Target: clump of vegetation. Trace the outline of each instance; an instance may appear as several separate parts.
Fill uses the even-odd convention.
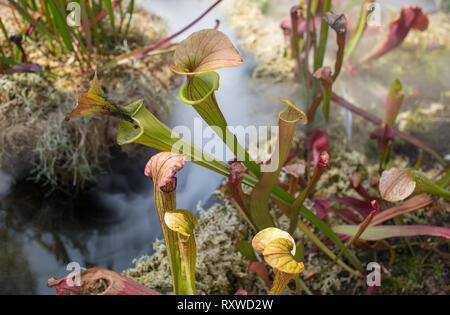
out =
[[[64,123],[64,117],[76,101],[76,95],[86,88],[90,71],[94,70],[94,65],[104,64],[101,69],[110,83],[108,90],[119,104],[125,104],[129,98],[143,98],[151,111],[158,115],[166,113],[171,107],[173,101],[168,90],[175,82],[175,77],[169,69],[169,55],[159,54],[150,59],[140,59],[126,67],[115,69],[123,54],[149,46],[164,38],[165,24],[161,19],[133,6],[133,2],[111,1],[113,11],[109,11],[107,1],[88,2],[97,17],[95,31],[92,23],[81,23],[81,27],[69,27],[72,46],[78,45],[80,36],[87,50],[70,50],[63,38],[64,33],[59,28],[68,29],[60,21],[59,10],[53,12],[53,5],[63,5],[60,1],[13,2],[0,8],[3,28],[1,45],[3,54],[0,58],[0,148],[1,164],[3,168],[18,159],[27,164],[32,179],[48,187],[49,191],[60,190],[70,194],[86,187],[94,182],[111,153],[115,127],[110,118],[87,118],[69,125]],[[7,39],[15,34],[21,35],[20,48]],[[24,66],[30,64],[39,65],[39,71],[32,71]],[[135,147],[126,151],[131,154],[139,153],[139,149]],[[32,23],[28,19],[29,15],[40,18]],[[88,32],[92,42],[88,46]],[[96,45],[97,36],[101,41]]]

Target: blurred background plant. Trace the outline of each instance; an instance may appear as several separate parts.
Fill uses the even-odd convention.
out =
[[[31,46],[45,55],[49,54],[58,58],[66,56],[69,64],[75,62],[81,71],[91,70],[95,64],[100,64],[108,59],[114,49],[127,41],[134,10],[134,0],[129,1],[93,0],[80,0],[76,1],[60,0],[42,1],[44,0],[18,1],[12,0],[7,3],[0,0],[0,5],[10,8],[16,27],[16,33],[11,35],[12,30],[7,30],[0,18],[0,26],[4,37],[0,48],[1,62],[10,66],[16,66],[12,71],[17,71],[17,65],[26,64],[28,60],[25,51],[21,45],[25,44]],[[25,70],[35,71],[41,69],[28,66]]]

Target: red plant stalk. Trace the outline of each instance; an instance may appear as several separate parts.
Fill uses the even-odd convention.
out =
[[[168,37],[155,44],[146,47],[146,49],[142,52],[129,60],[122,63],[120,64],[123,65],[129,63],[133,61],[141,58],[148,54],[148,53],[161,47],[162,47],[167,44],[174,38],[178,36],[187,30],[198,22],[223,0],[218,0],[212,5],[204,12],[197,18],[192,22],[179,31]]]
[[[290,221],[289,234],[293,234],[297,225],[299,213],[300,208],[306,198],[315,186],[320,177],[329,165],[329,157],[328,153],[324,151],[321,154],[318,162],[315,167],[313,175],[307,186],[300,194],[295,200],[292,205],[290,213],[291,214]]]
[[[377,125],[380,125],[382,122],[382,120],[376,116],[352,104],[343,98],[333,92],[332,95],[332,100],[336,102],[339,105],[346,108],[356,114]],[[420,140],[406,133],[402,132],[395,128],[391,128],[392,132],[397,136],[410,143],[420,148],[434,156],[442,165],[447,166],[447,162],[434,150],[426,144]]]

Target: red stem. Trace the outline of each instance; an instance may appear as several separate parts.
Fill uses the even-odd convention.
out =
[[[377,125],[380,125],[382,122],[382,120],[376,116],[361,109],[352,104],[338,95],[332,92],[332,100],[334,101],[339,105],[348,109],[356,114]],[[395,135],[412,144],[426,151],[435,157],[442,165],[447,166],[447,164],[439,154],[426,144],[420,140],[406,133],[402,132],[395,128],[391,128]]]
[[[197,18],[192,22],[179,31],[168,37],[155,44],[150,46],[140,54],[131,59],[135,60],[141,58],[150,52],[164,45],[169,42],[174,38],[181,34],[197,23],[199,21],[221,2],[222,2],[222,0],[218,0],[212,5],[204,12]],[[120,65],[126,64],[131,62],[133,60],[129,60],[125,62]]]

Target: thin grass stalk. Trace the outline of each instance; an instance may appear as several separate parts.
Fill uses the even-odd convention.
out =
[[[111,0],[104,0],[106,8],[107,9],[110,20],[113,36],[115,43],[117,40],[117,36],[115,23],[115,19],[113,6]]]
[[[95,13],[92,0],[88,0],[90,1],[87,4],[87,10],[89,17],[90,22],[92,23],[92,27],[94,35],[94,43],[96,47],[98,55],[99,54],[101,54],[100,43],[100,38],[99,29],[96,20]]]
[[[361,7],[360,15],[355,30],[352,35],[346,46],[346,48],[344,54],[344,61],[348,59],[352,53],[359,43],[365,31],[367,24],[367,17],[369,13],[367,9],[367,7],[369,4],[374,2],[374,0],[366,0]]]
[[[120,41],[121,37],[122,39],[121,33],[122,35],[122,27],[124,20],[124,16],[122,4],[122,1],[119,1],[118,7],[119,11],[120,22],[119,22],[117,34]]]
[[[51,23],[51,20],[45,0],[39,0],[40,2],[40,6],[41,10],[40,10],[45,17],[49,28],[51,28],[51,30],[54,34],[55,33],[55,29],[54,31],[53,26]]]
[[[305,35],[306,33],[305,47],[304,52],[305,50],[305,57],[303,61],[303,66],[304,76],[306,79],[306,101],[305,105],[310,103],[310,100],[311,96],[309,92],[311,86],[311,82],[309,76],[307,75],[309,70],[309,54],[311,46],[311,36],[310,27],[311,19],[314,18],[311,13],[311,1],[307,1],[307,11],[306,9],[307,15],[306,26]]]
[[[87,5],[86,0],[80,0],[79,3],[80,3],[81,13],[81,17],[83,28],[84,33],[85,31],[86,37],[87,52],[92,52],[93,50],[92,42],[93,42],[92,38],[93,38],[91,30],[91,24],[90,26],[87,10]]]
[[[0,27],[3,34],[5,38],[5,40],[8,46],[8,48],[10,52],[12,58],[14,58],[14,48],[10,40],[6,29],[1,18],[0,19]]]
[[[313,232],[300,220],[298,220],[298,226],[301,231],[309,238],[328,256],[333,260],[336,259],[337,256],[327,248],[327,246],[321,242]],[[360,274],[338,258],[336,261],[339,265],[352,274],[356,275],[356,276],[360,277]]]
[[[297,29],[298,21],[298,11],[303,7],[299,6],[292,7],[290,12],[291,16],[292,33],[291,42],[291,49],[293,57],[296,62],[299,76],[301,80],[303,87],[303,96],[305,104],[309,103],[308,102],[308,94],[307,79],[305,73],[304,65],[300,59],[300,51],[299,42],[300,40]]]
[[[133,15],[134,9],[134,0],[130,0],[130,2],[128,8],[129,17],[124,34],[121,40],[122,41],[128,37],[128,35],[130,28]]]
[[[314,63],[314,72],[322,67],[325,55],[326,47],[328,36],[328,31],[329,27],[327,23],[323,19],[324,14],[330,10],[331,6],[331,0],[326,0],[323,2],[322,13],[322,19],[320,33],[319,44],[315,58]],[[313,95],[316,95],[319,89],[320,81],[314,78],[313,79]]]
[[[331,268],[344,253],[346,249],[350,248],[350,247],[355,241],[359,239],[359,238],[366,228],[367,228],[374,217],[377,211],[375,208],[364,220],[359,226],[358,232],[348,241],[347,242],[345,246],[338,254],[333,260],[331,263],[330,263],[324,268],[319,272],[311,276],[307,279],[304,281],[308,281],[322,274]]]

